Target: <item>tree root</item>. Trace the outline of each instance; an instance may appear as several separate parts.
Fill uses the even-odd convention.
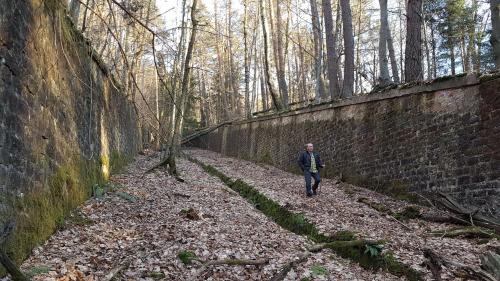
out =
[[[157,169],[161,167],[169,168],[169,158],[167,157],[159,163],[154,165],[154,166],[145,171],[142,175],[141,178],[144,178],[147,174],[151,173]],[[181,182],[185,182],[185,180],[179,176],[177,172],[176,171],[173,173],[168,172],[178,181]]]
[[[284,266],[283,266],[281,270],[270,279],[270,281],[280,281],[285,279],[289,271],[301,263],[307,260],[308,257],[312,254],[309,250],[305,252],[301,253],[298,257],[289,262]]]
[[[432,233],[435,237],[436,236],[451,238],[461,237],[468,238],[491,238],[500,237],[499,235],[498,235],[493,231],[476,227],[466,227],[462,228],[457,228],[446,230],[433,231]]]
[[[441,280],[440,273],[441,275],[442,265],[450,269],[453,268],[457,269],[452,272],[455,276],[469,280],[493,281],[497,280],[497,279],[484,270],[478,269],[473,268],[473,267],[456,262],[447,260],[440,256],[430,249],[423,249],[424,255],[427,259],[426,263],[430,269],[432,273],[435,280]]]
[[[211,266],[224,265],[236,266],[253,265],[257,266],[267,264],[269,261],[269,259],[225,259],[221,260],[206,261],[196,260],[200,262],[201,262],[202,266],[200,267],[194,276],[192,280],[197,280],[200,275],[209,267]]]
[[[30,279],[24,275],[17,265],[12,261],[5,251],[5,243],[8,237],[11,233],[15,227],[14,221],[10,221],[5,224],[1,233],[0,234],[0,262],[11,276],[14,281],[29,281]]]

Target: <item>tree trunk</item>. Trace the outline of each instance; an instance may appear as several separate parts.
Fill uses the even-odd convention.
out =
[[[388,39],[387,35],[388,27],[388,17],[387,4],[387,0],[379,0],[380,8],[380,17],[379,40],[379,45],[378,49],[379,61],[379,75],[378,82],[381,87],[383,87],[391,83],[390,79],[388,66],[387,47],[387,43]]]
[[[490,0],[491,17],[492,27],[492,32],[490,40],[493,47],[494,57],[497,70],[498,69],[500,69],[500,0]]]
[[[338,77],[337,61],[336,44],[335,36],[333,33],[333,27],[334,29],[332,10],[331,4],[331,0],[322,0],[322,3],[324,20],[326,36],[327,60],[328,73],[329,85],[330,98],[335,99],[340,97],[340,89]]]
[[[276,47],[278,62],[277,61],[278,66],[277,70],[278,70],[277,74],[279,89],[280,87],[280,92],[282,96],[282,100],[284,108],[287,108],[289,103],[289,95],[288,88],[285,76],[285,66],[283,48],[281,16],[280,0],[276,0],[276,31],[275,35],[277,38],[276,43]]]
[[[282,109],[282,108],[281,104],[276,95],[276,93],[272,84],[270,77],[268,46],[268,41],[265,20],[265,14],[264,9],[263,0],[259,0],[260,6],[260,10],[262,29],[263,33],[264,53],[264,59],[263,57],[264,62],[265,78],[267,85],[268,90],[271,96],[273,103],[274,106],[278,111]]]
[[[455,53],[454,46],[455,45],[451,44],[450,49],[450,61],[451,75],[456,75],[456,70]]]
[[[181,85],[181,94],[178,100],[178,109],[175,118],[175,124],[172,138],[171,139],[171,144],[169,150],[169,156],[167,161],[169,165],[169,170],[170,174],[174,175],[178,175],[178,172],[176,168],[176,163],[175,159],[178,153],[178,150],[180,146],[182,133],[182,126],[183,122],[185,105],[188,98],[189,90],[190,67],[190,63],[196,39],[197,28],[198,22],[196,18],[196,12],[197,0],[193,0],[191,10],[191,14],[192,30],[184,62],[183,73]]]
[[[391,64],[391,68],[393,76],[393,79],[394,83],[400,83],[400,79],[398,69],[396,58],[393,41],[392,36],[389,25],[387,25],[387,45],[389,53],[389,56]]]
[[[80,0],[71,0],[69,6],[69,12],[72,19],[75,25],[78,26],[78,22],[80,10]]]
[[[250,70],[248,46],[248,35],[247,30],[248,26],[247,4],[248,6],[247,0],[244,0],[244,13],[243,26],[244,48],[244,70],[245,92],[245,114],[247,118],[251,118],[250,99],[250,91],[249,86],[250,74]]]
[[[431,39],[432,57],[432,78],[436,78],[437,76],[437,60],[436,51],[437,45],[435,35],[435,28],[433,24],[432,23],[430,27],[431,29]]]
[[[423,79],[422,62],[422,40],[421,36],[422,16],[422,0],[408,0],[407,7],[407,35],[406,40],[405,63],[405,81],[408,82],[420,81]]]
[[[354,71],[354,42],[351,11],[350,2],[349,0],[340,0],[342,15],[343,30],[344,44],[345,61],[344,66],[344,77],[342,95],[343,97],[348,98],[352,97],[353,93]]]
[[[316,80],[316,89],[315,100],[318,102],[325,97],[325,93],[322,72],[322,62],[323,52],[322,47],[321,28],[320,24],[319,17],[316,0],[310,0],[311,12],[313,32],[314,46],[314,59],[315,65],[314,72]]]

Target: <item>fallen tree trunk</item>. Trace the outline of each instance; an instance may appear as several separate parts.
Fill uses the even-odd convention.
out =
[[[183,138],[181,142],[181,144],[185,144],[194,139],[196,139],[196,138],[209,133],[221,127],[226,125],[230,125],[233,121],[227,121],[212,127],[206,128],[199,131]]]
[[[489,272],[498,280],[500,280],[500,255],[497,254],[492,252],[488,251],[485,255],[481,256],[481,267],[485,270]]]
[[[456,201],[448,195],[439,191],[437,200],[444,208],[453,213],[459,216],[460,220],[469,221],[470,225],[483,227],[495,230],[498,233],[500,233],[500,222],[498,222],[493,219],[488,218],[478,213],[477,210],[472,211],[467,209],[461,205]]]
[[[460,278],[467,280],[495,281],[498,280],[497,279],[484,270],[473,268],[473,267],[456,262],[447,260],[440,256],[430,249],[423,249],[424,257],[427,258],[427,263],[433,275],[435,280],[441,280],[440,273],[441,275],[442,266],[446,266],[449,270],[456,269],[452,271],[452,274]]]
[[[492,230],[482,229],[478,227],[465,227],[463,228],[458,228],[446,230],[433,231],[432,233],[434,236],[438,236],[450,238],[460,237],[471,238],[490,238],[499,237]]]

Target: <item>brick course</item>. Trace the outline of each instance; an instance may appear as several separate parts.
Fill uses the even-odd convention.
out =
[[[468,206],[480,208],[484,212],[498,216],[500,211],[500,79],[497,74],[491,76],[481,76],[471,75],[446,79],[408,88],[401,87],[381,93],[358,97],[345,101],[304,108],[284,113],[259,117],[252,120],[235,122],[194,140],[191,145],[223,153],[229,156],[266,162],[288,171],[298,172],[296,158],[305,143],[312,142],[321,154],[327,165],[322,175],[329,177],[342,173],[346,180],[357,184],[383,188],[392,185],[400,185],[411,191],[427,192],[442,191],[450,194]]]

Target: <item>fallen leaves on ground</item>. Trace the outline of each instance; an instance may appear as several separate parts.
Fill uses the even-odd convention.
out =
[[[117,191],[110,191],[100,198],[90,199],[75,212],[86,223],[70,224],[58,231],[43,245],[35,249],[21,267],[26,271],[41,266],[48,269],[34,276],[33,280],[62,281],[84,281],[102,280],[115,274],[116,280],[191,280],[198,272],[200,265],[197,261],[186,265],[177,256],[182,252],[191,252],[200,260],[207,261],[231,258],[250,259],[268,258],[270,263],[260,266],[235,266],[221,265],[209,267],[199,276],[199,280],[267,280],[306,249],[310,242],[304,238],[283,229],[263,215],[250,204],[215,178],[208,175],[197,165],[183,159],[178,159],[178,166],[185,182],[179,182],[161,169],[142,177],[143,173],[159,161],[158,154],[141,155],[122,173],[112,177],[112,184],[123,186]],[[289,273],[288,280],[297,280],[314,274],[313,266],[321,265],[328,273],[314,276],[314,280],[399,280],[388,273],[365,270],[358,265],[335,255],[328,250],[318,253]],[[249,170],[249,180],[256,179],[261,174]],[[221,159],[221,165],[230,165],[226,159]],[[211,154],[215,159],[218,155],[206,153],[207,157]],[[271,183],[268,190],[273,190]]]
[[[304,180],[302,176],[280,170],[272,166],[226,157],[215,152],[197,149],[190,149],[185,152],[204,163],[211,165],[233,179],[241,179],[254,187],[268,197],[287,207],[291,211],[304,214],[307,219],[316,224],[319,230],[326,234],[333,234],[339,231],[352,231],[357,233],[357,237],[373,240],[387,240],[386,250],[392,251],[396,259],[411,266],[415,269],[425,273],[425,278],[431,280],[430,272],[423,266],[424,258],[422,249],[431,248],[444,258],[464,264],[479,267],[481,254],[489,247],[493,245],[499,246],[498,240],[493,240],[486,244],[480,244],[473,240],[436,237],[430,234],[431,231],[446,229],[451,225],[434,223],[413,219],[405,223],[411,230],[406,228],[389,215],[380,212],[358,201],[359,198],[368,198],[375,203],[381,203],[394,211],[401,211],[410,204],[406,202],[397,200],[373,191],[333,180],[323,179],[318,196],[311,198],[305,197],[305,189]],[[455,280],[448,270],[443,270],[442,275],[443,280]],[[315,260],[322,258],[314,255]],[[309,260],[305,267],[311,265]]]

